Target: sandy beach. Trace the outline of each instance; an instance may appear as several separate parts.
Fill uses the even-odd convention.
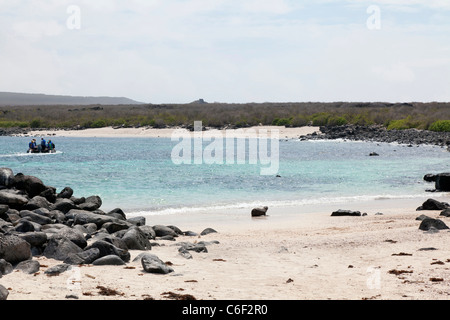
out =
[[[79,130],[53,130],[31,131],[26,136],[40,137],[39,136],[72,137],[102,137],[107,138],[116,137],[135,138],[139,137],[148,138],[171,138],[175,129],[182,133],[189,134],[191,133],[186,129],[182,129],[168,128],[164,129],[146,128],[120,128],[107,127],[103,128],[98,128]],[[293,139],[303,135],[311,134],[315,132],[320,133],[319,127],[309,127],[309,126],[293,128],[288,128],[281,126],[258,126],[249,128],[220,130],[214,129],[202,132],[205,135],[224,134],[227,132],[237,137],[243,133],[253,130],[258,134],[262,130],[266,130],[270,138],[272,131],[273,133],[275,129],[280,138]]]
[[[47,300],[62,300],[75,297],[81,300],[121,299],[128,300],[154,299],[159,300],[169,299],[167,292],[183,295],[191,295],[197,299],[208,300],[298,300],[425,299],[449,299],[450,250],[446,244],[450,236],[449,231],[444,230],[434,233],[419,230],[420,221],[415,220],[421,213],[436,218],[440,211],[415,211],[423,199],[408,200],[382,200],[360,203],[329,205],[318,207],[301,207],[269,208],[267,217],[251,218],[247,209],[235,212],[231,218],[214,219],[214,215],[204,219],[200,216],[179,220],[174,215],[147,217],[147,225],[161,224],[175,225],[184,231],[190,230],[200,233],[205,227],[211,227],[219,232],[197,237],[179,236],[176,241],[158,240],[159,246],[154,246],[150,252],[171,265],[175,272],[165,275],[145,273],[140,262],[131,262],[141,251],[131,251],[131,261],[125,266],[99,266],[85,265],[76,267],[57,276],[50,277],[44,274],[45,270],[62,262],[42,257],[35,257],[41,265],[40,271],[30,275],[17,271],[2,277],[0,283],[9,290],[8,300],[38,299]],[[179,254],[176,244],[183,241],[193,242],[214,240],[220,243],[207,245],[208,253],[192,253],[193,259],[186,259]],[[358,209],[368,214],[360,217],[332,217],[331,212],[337,209]],[[448,194],[442,194],[439,201],[450,201]],[[104,288],[115,294],[106,296]],[[450,224],[449,218],[442,217],[445,223]]]

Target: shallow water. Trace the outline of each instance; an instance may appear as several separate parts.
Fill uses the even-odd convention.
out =
[[[413,198],[427,195],[425,189],[432,189],[435,185],[422,181],[424,174],[450,171],[450,152],[435,146],[409,147],[405,145],[361,142],[279,140],[279,166],[278,175],[260,175],[262,164],[202,164],[198,165],[188,164],[177,165],[172,162],[171,151],[177,143],[165,138],[70,138],[56,137],[52,138],[58,152],[54,154],[38,155],[26,154],[29,137],[0,137],[0,166],[12,168],[14,172],[38,176],[45,184],[53,186],[59,191],[66,186],[73,187],[76,197],[98,195],[103,199],[102,209],[106,211],[118,207],[131,214],[164,214],[194,211],[207,211],[215,209],[228,209],[264,205],[271,206],[320,204],[379,199]],[[379,156],[369,157],[370,152],[377,152]]]

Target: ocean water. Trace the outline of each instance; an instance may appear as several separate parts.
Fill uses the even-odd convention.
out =
[[[29,137],[0,137],[0,167],[9,167],[16,173],[38,176],[45,184],[56,187],[58,191],[67,186],[73,187],[76,197],[99,195],[103,201],[102,209],[106,211],[120,207],[128,214],[160,215],[203,210],[226,209],[231,210],[239,208],[265,205],[270,206],[325,204],[366,200],[414,198],[427,195],[426,191],[435,185],[422,181],[425,173],[450,172],[450,152],[436,146],[419,146],[409,147],[405,145],[364,142],[279,140],[279,167],[277,175],[260,175],[262,164],[193,164],[174,164],[170,154],[177,143],[165,138],[74,138],[56,137],[52,138],[57,150],[57,154],[26,154]],[[368,156],[375,151],[379,156]]]

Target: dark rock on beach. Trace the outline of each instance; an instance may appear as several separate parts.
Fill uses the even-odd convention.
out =
[[[8,294],[9,296],[9,291],[2,285],[0,283],[0,301],[5,300],[7,300]]]
[[[251,214],[252,217],[265,216],[267,212],[268,208],[267,206],[263,206],[265,207],[261,207],[252,209]]]
[[[438,219],[428,218],[423,219],[419,227],[420,230],[427,231],[433,228],[440,230],[449,229],[449,228],[442,220]]]
[[[141,263],[144,270],[145,271],[149,273],[154,273],[165,274],[175,271],[169,266],[168,266],[160,259],[155,255],[149,253],[145,253],[141,258]]]
[[[97,248],[91,248],[81,252],[69,254],[67,257],[63,262],[67,264],[75,265],[90,264],[92,263],[100,257],[100,250]]]
[[[14,268],[13,268],[12,264],[7,261],[3,259],[0,259],[0,279],[2,275],[6,275],[12,272]]]
[[[130,259],[130,253],[126,250],[119,248],[108,242],[103,240],[100,240],[96,241],[84,249],[88,250],[92,248],[96,248],[99,250],[100,256],[101,257],[113,254],[119,256],[124,262],[128,262]]]
[[[443,210],[440,214],[440,216],[449,217],[450,217],[450,208]]]
[[[29,243],[17,236],[13,235],[0,234],[0,258],[5,260],[13,265],[25,260],[31,259],[31,247]]]
[[[25,273],[29,274],[33,274],[39,271],[40,267],[40,263],[38,261],[34,260],[27,260],[19,263],[15,268],[16,270],[20,270]]]
[[[170,236],[174,237],[178,237],[178,235],[174,230],[167,226],[161,225],[155,225],[154,227],[153,225],[153,230],[154,230],[157,237],[161,237],[169,235]]]
[[[70,269],[71,267],[71,265],[63,263],[58,265],[57,265],[48,269],[44,272],[47,276],[58,276],[62,273]]]
[[[444,202],[440,202],[434,199],[428,199],[421,205],[423,206],[419,206],[416,210],[443,210],[447,208],[450,208],[450,206],[448,203]]]
[[[66,238],[62,238],[58,239],[57,238],[53,238],[49,240],[47,245],[43,253],[45,257],[63,261],[63,260],[67,259],[69,255],[77,253],[82,252],[82,249],[70,240]]]
[[[205,229],[199,234],[203,236],[206,235],[213,233],[217,233],[218,232],[214,229],[212,228],[207,228]]]
[[[361,216],[361,212],[359,211],[345,210],[339,209],[339,210],[332,212],[331,216]]]
[[[116,255],[108,255],[99,258],[92,262],[93,265],[98,265],[96,266],[103,265],[124,265],[125,263],[121,258]]]

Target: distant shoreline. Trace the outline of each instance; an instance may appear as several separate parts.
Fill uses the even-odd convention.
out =
[[[178,132],[190,133],[189,129],[177,128],[149,128],[145,127],[137,128],[121,128],[105,127],[103,128],[95,128],[79,130],[35,130],[19,135],[20,136],[37,136],[72,137],[86,137],[109,138],[171,138],[175,130],[181,130]],[[280,126],[255,126],[241,129],[212,129],[203,131],[204,136],[212,135],[216,133],[220,133],[224,134],[225,132],[232,133],[236,136],[247,133],[252,129],[257,134],[263,132],[260,130],[266,130],[269,137],[276,129],[280,139],[297,139],[301,136],[319,134],[320,130],[319,127],[305,126],[304,127],[288,128]]]

